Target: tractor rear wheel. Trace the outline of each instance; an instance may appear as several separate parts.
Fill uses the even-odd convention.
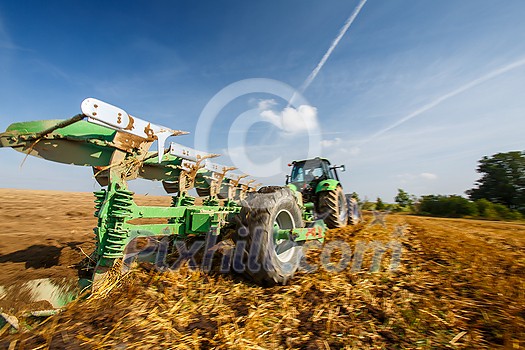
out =
[[[348,216],[348,225],[357,225],[361,220],[361,214],[359,208],[358,201],[354,198],[352,198],[347,200]]]
[[[318,210],[328,228],[337,228],[347,226],[348,214],[346,198],[340,185],[335,190],[323,191],[318,194]]]
[[[303,227],[302,213],[291,190],[285,187],[274,187],[262,187],[257,193],[249,193],[247,199],[242,203],[243,207],[239,215],[240,222],[235,239],[238,248],[240,242],[244,242],[244,253],[245,273],[258,283],[266,285],[285,284],[294,274],[299,266],[302,255],[302,248],[290,236],[286,238],[279,234],[279,230],[290,230],[294,228]]]

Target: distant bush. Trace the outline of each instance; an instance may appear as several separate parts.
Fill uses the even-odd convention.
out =
[[[410,213],[415,212],[414,205],[408,206],[402,206],[398,204],[391,204],[391,209],[393,212],[406,213]]]
[[[381,211],[386,209],[386,205],[384,203],[381,199],[382,198],[378,197],[375,204],[375,210]]]
[[[380,198],[377,199],[380,201],[373,202],[366,200],[365,201],[360,203],[361,207],[360,205],[361,210],[368,211],[374,211],[372,210],[381,211],[385,211],[392,212],[399,211],[398,209],[398,205],[396,204],[383,202]]]
[[[361,209],[364,210],[375,210],[375,203],[367,200],[365,200],[362,205]]]
[[[493,203],[485,199],[480,199],[475,201],[476,207],[477,205],[478,215],[489,218],[493,213],[496,214],[496,213],[493,209]]]
[[[480,199],[473,202],[476,204],[480,217],[496,220],[502,220],[500,219],[509,220],[519,220],[523,219],[523,215],[518,211],[510,209],[504,205],[499,203],[493,203],[485,199]]]
[[[480,199],[473,202],[467,199],[457,195],[446,196],[442,195],[428,195],[422,197],[416,208],[416,214],[446,217],[474,217],[487,218],[493,220],[523,220],[522,214],[516,210],[512,210],[502,204],[497,203],[493,203],[485,199]]]
[[[418,206],[418,213],[422,214],[446,217],[451,217],[478,216],[478,209],[475,203],[472,202],[467,199],[457,195],[446,196],[440,195],[426,195],[428,196],[423,196]]]

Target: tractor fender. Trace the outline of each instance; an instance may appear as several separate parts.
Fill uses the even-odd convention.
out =
[[[297,186],[293,184],[287,184],[286,186],[292,190],[293,192],[297,192]]]
[[[340,183],[338,180],[332,179],[326,179],[328,180],[324,180],[318,183],[316,187],[315,193],[318,193],[322,191],[335,190],[339,185],[340,187]]]

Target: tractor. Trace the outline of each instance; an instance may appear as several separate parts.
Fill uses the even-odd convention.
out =
[[[329,159],[317,157],[315,158],[297,161],[293,161],[289,166],[292,166],[291,175],[287,175],[286,180],[286,185],[296,193],[300,203],[312,216],[316,216],[323,219],[328,228],[338,228],[346,226],[348,224],[352,225],[357,223],[360,219],[356,201],[345,196],[342,185],[338,177],[337,169],[344,171],[346,170],[344,165],[332,166]]]

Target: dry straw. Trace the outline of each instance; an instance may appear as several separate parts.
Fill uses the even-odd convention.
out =
[[[33,330],[6,337],[3,344],[20,349],[46,348],[97,349],[322,349],[436,348],[454,347],[489,348],[523,345],[525,340],[524,227],[519,225],[509,226],[462,221],[431,219],[390,215],[387,219],[387,226],[363,224],[359,226],[328,231],[328,241],[343,240],[353,249],[358,242],[380,242],[399,241],[403,248],[398,271],[388,271],[392,252],[386,251],[378,273],[368,271],[373,258],[372,252],[365,253],[361,271],[353,271],[348,268],[339,273],[331,273],[321,268],[316,273],[298,274],[289,285],[263,288],[234,275],[214,273],[208,274],[183,267],[175,271],[159,272],[147,265],[138,266],[125,276],[114,276],[90,298],[76,301],[64,311]],[[318,262],[320,251],[310,251],[309,261]],[[401,236],[395,228],[407,223]]]

